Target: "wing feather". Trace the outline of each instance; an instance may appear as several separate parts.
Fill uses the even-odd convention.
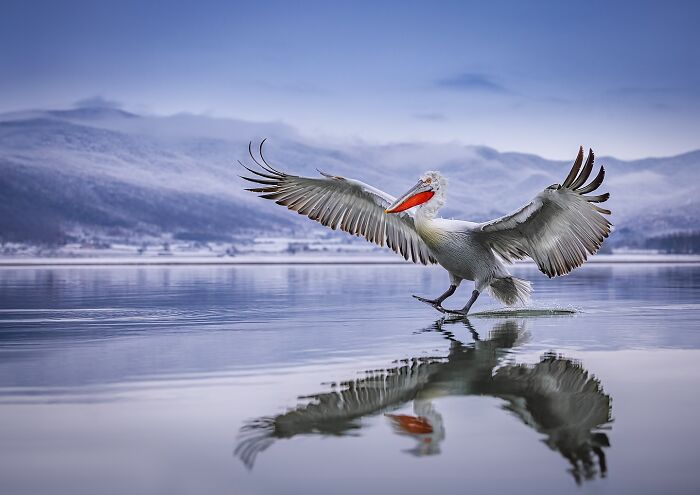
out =
[[[588,256],[597,252],[605,238],[609,235],[612,225],[603,215],[612,213],[594,204],[607,201],[609,193],[592,196],[583,195],[594,191],[602,184],[605,173],[603,167],[588,185],[583,185],[589,177],[593,167],[594,155],[591,149],[585,164],[582,168],[583,148],[581,148],[569,174],[562,185],[556,184],[545,189],[529,203],[514,213],[479,225],[476,234],[492,248],[494,252],[507,261],[531,257],[537,264],[542,272],[551,277],[565,274],[584,263]]]
[[[578,153],[577,157],[568,175],[563,184],[564,187],[569,187],[577,176],[579,172],[582,162],[584,154],[582,145]]]
[[[597,175],[588,185],[577,190],[581,194],[585,194],[593,191],[597,189],[602,183],[605,176],[605,170],[602,165]]]
[[[254,163],[261,169],[260,171],[239,162],[253,177],[241,176],[247,181],[257,184],[262,187],[250,188],[246,190],[256,193],[262,198],[271,200],[334,230],[339,229],[354,235],[363,237],[374,244],[388,247],[405,258],[415,263],[430,264],[436,262],[429,249],[416,232],[414,220],[409,212],[388,215],[384,211],[396,200],[392,196],[359,181],[331,175],[320,171],[321,177],[315,178],[296,176],[282,172],[269,165],[263,156],[261,143],[258,159],[254,156],[251,143],[249,153]]]
[[[592,149],[589,149],[589,153],[585,164],[581,172],[578,176],[573,182],[570,186],[571,189],[576,189],[583,185],[589,177],[593,167],[594,157],[594,153]],[[582,152],[582,147],[580,149]]]

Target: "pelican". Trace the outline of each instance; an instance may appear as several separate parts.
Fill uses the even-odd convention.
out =
[[[547,277],[565,275],[585,262],[588,256],[596,253],[611,230],[612,224],[603,216],[612,213],[596,205],[607,200],[610,194],[591,195],[603,182],[605,170],[602,166],[593,180],[586,184],[593,170],[594,154],[591,148],[584,165],[584,152],[581,146],[570,172],[562,183],[549,186],[523,207],[508,215],[483,223],[441,218],[438,213],[445,203],[447,180],[437,171],[426,171],[414,186],[397,198],[357,180],[326,173],[319,170],[320,177],[303,177],[282,172],[268,163],[263,154],[263,140],[256,158],[249,143],[249,154],[255,165],[239,163],[254,176],[242,178],[258,185],[253,188],[246,189],[335,230],[339,229],[383,247],[387,247],[414,263],[440,265],[449,273],[450,287],[435,299],[413,296],[442,312],[466,315],[481,293],[488,289],[493,297],[508,306],[527,303],[532,289],[530,282],[512,276],[504,264],[530,257]],[[453,294],[463,280],[474,281],[474,289],[467,303],[460,309],[444,309],[442,303]]]
[[[577,483],[606,474],[605,449],[610,445],[605,430],[612,426],[612,398],[604,392],[602,384],[577,361],[546,352],[537,364],[520,364],[513,361],[511,350],[529,341],[523,320],[505,320],[496,324],[483,341],[468,319],[448,320],[442,318],[422,332],[438,332],[451,343],[448,352],[434,357],[423,356],[399,361],[397,365],[387,369],[366,371],[361,377],[338,383],[332,390],[300,398],[300,404],[280,414],[260,417],[247,421],[240,430],[234,454],[251,470],[258,455],[279,440],[304,435],[346,436],[366,425],[361,419],[384,413],[396,433],[416,439],[416,446],[407,452],[417,456],[437,455],[448,432],[438,408],[440,398],[460,396],[492,397],[501,400],[501,409],[511,413],[525,425],[543,435],[545,444],[570,462],[570,471]],[[473,343],[463,343],[445,326],[460,323],[471,332]],[[394,412],[409,402],[413,404],[414,415]]]

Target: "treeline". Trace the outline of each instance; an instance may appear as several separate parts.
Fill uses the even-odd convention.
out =
[[[648,238],[645,242],[645,247],[649,249],[654,249],[671,254],[695,254],[700,253],[700,231],[692,232],[680,232]]]

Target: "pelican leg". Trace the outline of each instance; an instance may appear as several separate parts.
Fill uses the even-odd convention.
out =
[[[412,296],[420,301],[432,306],[440,311],[445,312],[444,308],[442,308],[442,302],[449,297],[454,294],[455,290],[457,289],[457,285],[451,284],[449,288],[441,295],[435,299],[432,300],[415,295]]]
[[[477,299],[480,294],[478,290],[474,290],[470,298],[464,307],[460,310],[453,310],[445,309],[445,313],[446,312],[450,314],[467,315],[471,307]]]

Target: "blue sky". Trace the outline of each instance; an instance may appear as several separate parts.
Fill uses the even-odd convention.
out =
[[[69,106],[82,99],[101,97],[135,111],[162,114],[189,112],[244,119],[282,121],[313,137],[376,142],[423,141],[489,145],[503,151],[526,151],[553,158],[570,158],[580,144],[596,148],[599,153],[626,158],[673,154],[700,148],[700,2],[293,2],[235,2],[25,1],[4,0],[0,22],[0,111]]]

